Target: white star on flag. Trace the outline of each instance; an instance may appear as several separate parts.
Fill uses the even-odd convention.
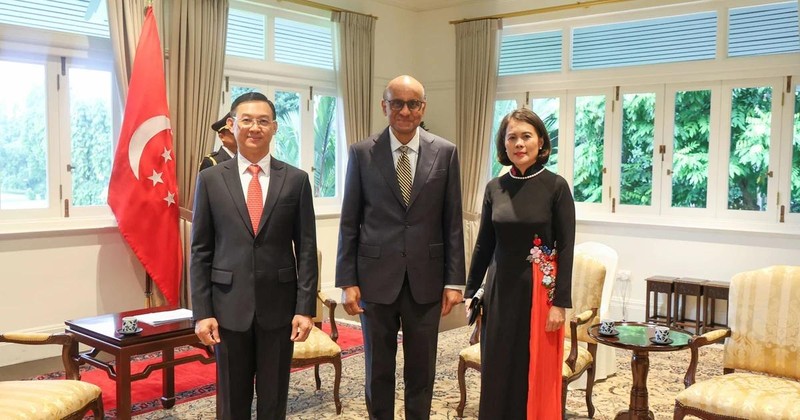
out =
[[[148,179],[152,180],[153,184],[153,186],[157,185],[159,183],[163,183],[162,177],[162,173],[157,172],[153,169],[153,173]]]
[[[168,203],[168,207],[172,205],[173,204],[175,204],[174,193],[170,192],[168,192],[167,196],[162,200],[166,201]]]
[[[169,151],[165,146],[164,151],[161,155],[164,159],[165,163],[170,160],[172,160],[171,153],[170,149]]]

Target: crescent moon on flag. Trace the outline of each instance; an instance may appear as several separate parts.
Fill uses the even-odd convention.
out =
[[[139,180],[139,166],[142,154],[144,149],[147,144],[154,136],[162,131],[170,129],[170,122],[166,115],[160,115],[149,118],[139,125],[131,137],[128,153],[130,166],[135,177]]]

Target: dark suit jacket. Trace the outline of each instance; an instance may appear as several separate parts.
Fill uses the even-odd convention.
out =
[[[222,146],[216,151],[212,152],[206,155],[201,162],[199,170],[200,171],[216,165],[223,162],[231,159],[231,157],[226,150]]]
[[[456,148],[453,143],[420,129],[420,147],[409,206],[405,207],[397,179],[387,127],[382,133],[352,145],[349,149],[349,158],[343,200],[336,271],[336,287],[360,286],[362,300],[373,303],[386,304],[393,303],[399,294],[407,271],[411,291],[415,301],[421,304],[441,301],[444,285],[465,285],[465,266],[459,164]]]
[[[260,326],[269,329],[287,326],[295,314],[315,315],[315,300],[318,278],[315,221],[311,189],[308,174],[272,157],[271,161],[268,192],[258,231],[258,235],[254,236],[238,170],[237,159],[231,159],[199,173],[195,197],[192,231],[192,248],[190,269],[193,311],[195,320],[214,317],[224,329],[243,331],[249,328],[255,316]]]

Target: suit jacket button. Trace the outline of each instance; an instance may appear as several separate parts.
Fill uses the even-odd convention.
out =
[[[401,251],[401,256],[404,257],[408,256],[407,255],[405,251],[403,251],[402,253]]]

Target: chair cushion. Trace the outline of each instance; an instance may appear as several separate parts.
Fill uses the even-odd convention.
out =
[[[24,381],[0,381],[0,419],[60,419],[68,416],[76,412],[101,395],[101,390],[97,385],[75,380],[28,380]]]
[[[465,362],[469,362],[477,364],[481,364],[481,357],[480,344],[476,343],[462,350],[459,354],[460,358],[462,358]]]
[[[578,346],[577,358],[575,365],[575,371],[571,370],[567,364],[563,363],[562,368],[562,377],[571,377],[576,372],[580,372],[593,361],[592,355],[587,349],[582,346]],[[571,342],[565,339],[564,346],[564,353],[563,357],[565,363],[568,357],[571,350]]]
[[[715,377],[694,384],[677,395],[676,399],[681,405],[724,416],[747,419],[800,419],[800,382],[782,378],[746,373],[733,373]]]
[[[333,357],[341,353],[341,348],[331,339],[329,335],[318,328],[314,325],[308,338],[303,342],[294,342],[293,359],[310,359],[322,357]]]

